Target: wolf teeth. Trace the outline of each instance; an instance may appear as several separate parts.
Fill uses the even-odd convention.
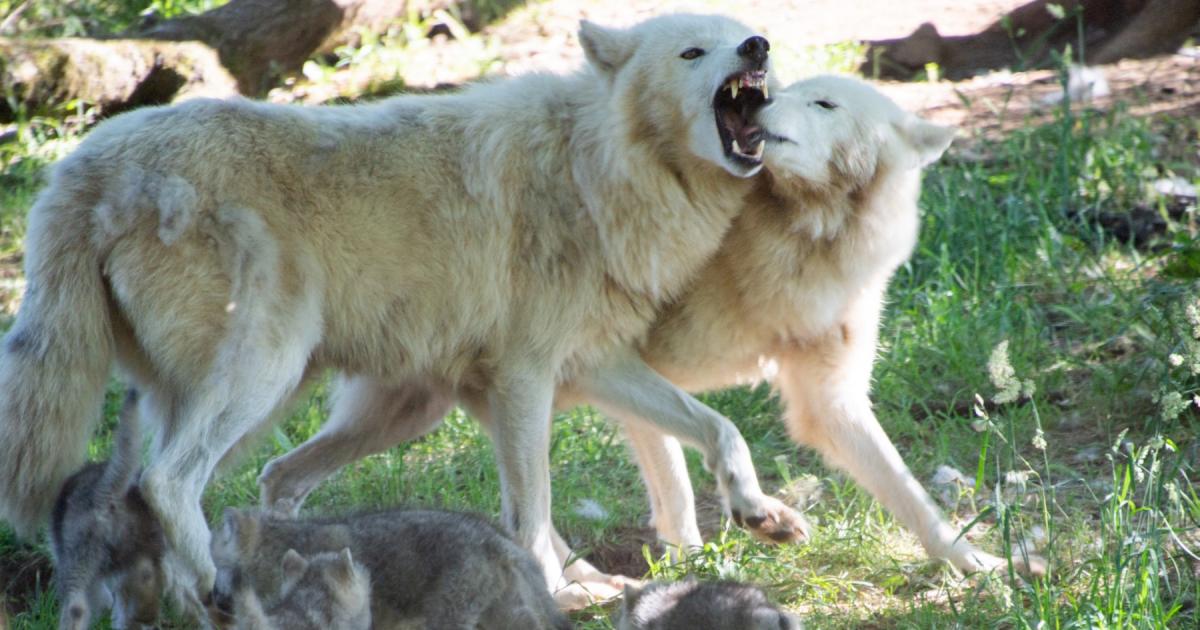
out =
[[[759,76],[741,75],[731,79],[724,87],[731,92],[731,97],[736,99],[740,88],[748,88],[757,89],[762,92],[764,99],[769,98],[769,93],[765,78]]]
[[[737,154],[741,154],[744,155],[736,139],[732,139],[732,151]]]
[[[760,160],[764,153],[765,141],[760,140],[753,154],[750,155],[755,158]]]

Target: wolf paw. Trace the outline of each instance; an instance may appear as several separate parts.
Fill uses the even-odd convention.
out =
[[[260,504],[263,510],[279,516],[292,518],[297,517],[307,493],[301,494],[291,487],[285,474],[276,463],[281,460],[277,459],[267,463],[257,480],[260,490]]]
[[[746,529],[758,540],[771,544],[795,543],[808,539],[811,533],[811,527],[802,514],[775,498],[763,496],[757,510],[753,512],[744,512],[736,508],[730,508],[730,515],[736,524]]]
[[[595,604],[606,602],[616,598],[624,592],[623,584],[619,587],[614,584],[615,580],[586,581],[584,582],[578,581],[572,582],[555,591],[553,597],[558,608],[564,611],[574,611],[583,609]],[[614,578],[619,576],[610,576]]]
[[[986,553],[971,546],[958,546],[948,559],[954,566],[965,573],[987,573],[1007,570],[1008,563],[1006,559]],[[1043,576],[1047,573],[1048,564],[1045,558],[1033,553],[1023,554],[1016,550],[1012,556],[1013,569],[1019,574],[1026,577],[1038,577]]]

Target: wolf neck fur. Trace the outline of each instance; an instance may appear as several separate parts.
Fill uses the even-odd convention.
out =
[[[881,166],[870,180],[860,185],[852,181],[841,185],[815,185],[800,179],[782,179],[769,175],[761,181],[728,235],[730,243],[745,241],[735,248],[741,256],[719,256],[722,271],[739,284],[739,295],[757,296],[755,307],[743,309],[745,315],[781,328],[781,333],[793,338],[817,334],[834,322],[819,316],[815,319],[803,302],[828,280],[846,287],[860,286],[890,274],[909,254],[915,242],[918,219],[915,198],[920,179],[916,171],[891,170]],[[766,286],[793,288],[764,300],[763,281],[768,278]],[[762,229],[762,224],[772,225],[774,229]]]
[[[593,127],[578,133],[565,133],[560,136],[586,140],[552,146],[533,137],[523,150],[545,153],[543,164],[573,184],[575,198],[560,201],[582,207],[528,208],[522,211],[570,213],[581,209],[586,230],[601,253],[603,272],[627,299],[658,305],[678,294],[715,250],[753,184],[693,156],[678,156],[658,148],[657,136],[685,131],[659,128],[623,96],[585,70],[568,81],[547,81],[540,74],[509,80],[503,93],[491,92],[490,110],[520,107],[525,112],[543,112],[558,124],[574,128]],[[468,128],[467,143],[479,145],[480,151],[467,150],[465,170],[474,173],[498,168],[495,152],[486,152],[487,134],[473,135]],[[508,125],[504,133],[523,135],[525,130]],[[654,208],[655,212],[628,212],[631,207]],[[682,159],[690,160],[687,169],[680,165]],[[649,184],[668,180],[673,185]]]

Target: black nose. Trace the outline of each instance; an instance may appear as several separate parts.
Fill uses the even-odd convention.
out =
[[[769,41],[760,36],[752,36],[738,46],[737,51],[739,55],[761,65],[766,61],[770,47]]]

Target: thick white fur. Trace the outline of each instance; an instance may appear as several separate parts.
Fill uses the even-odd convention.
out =
[[[777,91],[776,101],[761,112],[760,123],[776,136],[765,153],[768,171],[713,258],[687,293],[662,313],[641,351],[645,363],[619,354],[610,367],[578,375],[576,381],[559,389],[559,406],[589,401],[623,422],[649,490],[653,519],[663,541],[680,546],[701,545],[692,491],[678,437],[698,445],[716,462],[739,461],[744,443],[704,432],[722,424],[688,422],[712,412],[668,383],[645,364],[692,392],[772,378],[785,400],[787,425],[795,441],[818,448],[829,463],[850,473],[919,537],[928,552],[966,571],[992,570],[1004,562],[968,543],[949,525],[897,452],[871,411],[870,380],[885,289],[891,274],[909,255],[916,241],[921,167],[938,158],[951,142],[954,130],[926,122],[905,112],[867,83],[843,77],[816,77]],[[443,417],[452,400],[419,382],[388,391],[360,382],[353,385],[372,390],[373,407],[345,417],[334,417],[321,434],[268,466],[260,480],[267,505],[290,512],[322,478],[351,461],[427,431]],[[787,509],[771,508],[777,522],[759,530],[782,536],[801,525]],[[1020,558],[1018,567],[1040,570],[1040,558]]]
[[[904,462],[873,415],[869,392],[884,294],[891,274],[909,256],[917,237],[921,167],[939,157],[952,140],[954,130],[928,123],[904,111],[868,84],[851,78],[824,76],[801,81],[786,88],[760,113],[759,122],[773,136],[766,149],[767,176],[731,229],[720,250],[685,297],[668,309],[656,324],[642,353],[648,364],[688,391],[702,391],[772,377],[785,402],[787,428],[795,441],[818,449],[829,463],[848,472],[917,536],[931,556],[944,558],[963,571],[990,571],[1005,562],[972,546],[951,527]],[[628,435],[645,473],[661,537],[677,544],[698,545],[686,471],[648,462],[677,461],[679,445],[641,426]],[[1015,559],[1019,567],[1040,571],[1040,558]],[[657,507],[673,501],[684,517],[662,514]],[[763,374],[769,364],[777,373]]]
[[[404,97],[354,107],[286,107],[246,101],[200,101],[132,112],[103,123],[56,169],[30,212],[26,267],[30,287],[0,361],[0,515],[27,531],[41,523],[59,482],[80,464],[114,356],[144,394],[142,409],[147,425],[160,427],[158,446],[141,480],[144,494],[161,519],[172,547],[195,573],[198,596],[207,596],[215,578],[200,495],[220,458],[324,367],[393,389],[417,382],[473,401],[491,417],[501,470],[504,521],[543,563],[552,584],[561,573],[549,520],[548,419],[556,382],[606,366],[642,337],[661,305],[676,296],[716,248],[752,184],[743,179],[759,169],[728,161],[721,150],[712,109],[713,94],[730,74],[746,69],[735,48],[753,33],[734,21],[710,16],[670,15],[619,31],[585,24],[580,35],[591,66],[572,76],[535,75],[477,86],[452,95]],[[755,515],[767,509],[755,481],[740,479],[730,500]],[[333,421],[373,404],[349,393],[339,396]],[[698,61],[679,58],[689,46],[708,50]],[[720,426],[703,429],[724,438],[735,428]],[[745,475],[749,459],[732,466]]]

